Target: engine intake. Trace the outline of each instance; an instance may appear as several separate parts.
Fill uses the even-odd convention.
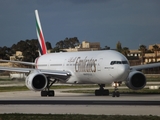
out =
[[[26,82],[26,86],[31,90],[40,91],[46,88],[48,81],[45,75],[42,74],[37,72],[38,71],[34,71],[34,72],[28,75],[25,82]]]
[[[135,90],[139,90],[145,87],[146,83],[146,78],[142,72],[138,71],[133,71],[131,72],[130,72],[129,76],[126,82],[126,86],[131,89]]]

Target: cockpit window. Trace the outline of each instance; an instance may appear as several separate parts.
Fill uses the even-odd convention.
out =
[[[111,61],[110,65],[119,64],[128,64],[128,62],[126,61]]]

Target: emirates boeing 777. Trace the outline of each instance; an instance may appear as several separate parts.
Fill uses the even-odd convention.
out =
[[[148,68],[159,67],[160,63],[150,64],[148,65],[130,66],[128,61],[126,57],[122,54],[114,50],[93,51],[77,52],[73,52],[47,53],[46,45],[45,42],[40,22],[39,16],[37,10],[35,10],[36,20],[36,27],[37,35],[39,42],[41,50],[40,51],[41,55],[36,59],[34,63],[24,62],[18,61],[14,61],[0,60],[7,62],[15,62],[23,64],[34,65],[36,68],[22,68],[4,67],[0,67],[0,70],[11,71],[21,72],[25,73],[29,73],[25,81],[26,86],[31,90],[37,91],[41,91],[41,96],[55,96],[54,90],[50,90],[50,87],[57,81],[68,84],[98,84],[100,89],[95,90],[95,95],[98,96],[105,95],[109,95],[109,90],[104,88],[105,84],[110,84],[114,83],[115,88],[112,96],[115,97],[115,96],[119,97],[120,95],[117,88],[122,82],[125,82],[127,87],[134,90],[138,90],[144,88],[146,84],[146,78],[144,74],[140,70]]]

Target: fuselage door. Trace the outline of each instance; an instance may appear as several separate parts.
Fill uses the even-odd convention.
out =
[[[103,62],[103,58],[101,58],[98,60],[97,67],[97,71],[101,71],[101,63]]]

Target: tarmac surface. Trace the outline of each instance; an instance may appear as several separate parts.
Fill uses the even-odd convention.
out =
[[[0,113],[27,113],[54,114],[85,114],[104,115],[155,115],[160,116],[160,95],[150,94],[123,94],[119,97],[105,96],[94,96],[94,94],[72,93],[62,93],[61,90],[55,90],[56,95],[54,96],[56,97],[42,97],[40,96],[40,92],[27,91],[13,92],[1,92],[0,95]],[[7,101],[12,102],[16,102],[17,101],[18,102],[14,104],[12,103],[1,103]],[[32,103],[25,104],[27,103],[20,103],[24,101],[25,102],[27,101]],[[55,103],[57,102],[61,102],[59,104]],[[66,103],[69,102],[71,103]]]

